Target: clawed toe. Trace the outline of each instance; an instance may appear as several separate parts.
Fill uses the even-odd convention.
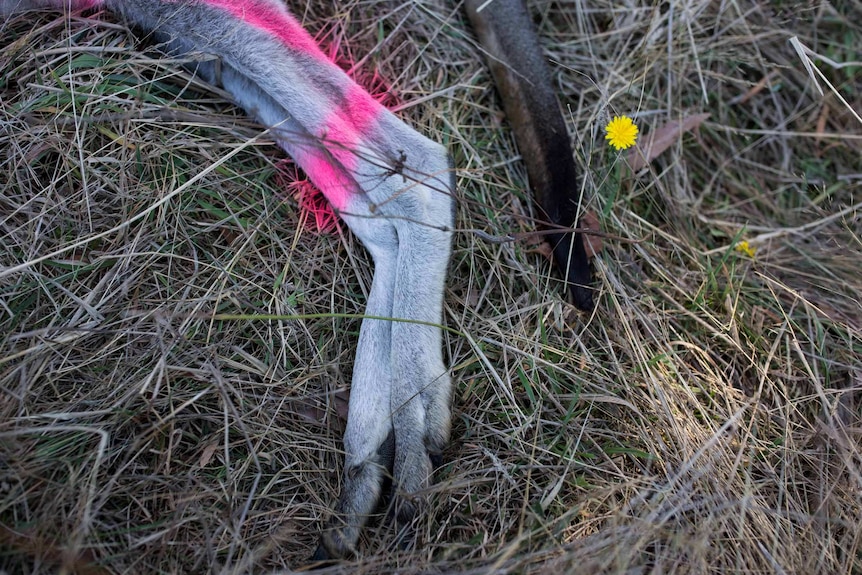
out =
[[[325,568],[336,564],[337,559],[332,557],[326,549],[323,544],[318,544],[318,545],[315,551],[308,561],[308,568],[312,570]]]
[[[436,470],[442,467],[444,462],[443,455],[441,452],[429,452],[429,456],[433,470],[437,471]]]

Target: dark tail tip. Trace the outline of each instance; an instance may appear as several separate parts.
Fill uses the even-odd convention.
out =
[[[566,280],[572,299],[573,304],[582,311],[589,312],[594,309],[591,268],[584,246],[583,236],[578,233],[566,233],[561,235],[553,234],[547,236],[548,242],[552,245],[556,265],[561,274]]]
[[[592,293],[592,288],[588,286],[578,285],[569,281],[569,290],[572,297],[573,304],[580,310],[586,312],[592,312],[595,306]]]

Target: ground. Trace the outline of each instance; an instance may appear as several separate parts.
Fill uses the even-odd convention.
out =
[[[453,440],[428,499],[416,549],[394,550],[391,528],[379,521],[362,538],[361,558],[331,569],[347,573],[862,573],[862,273],[862,119],[859,48],[862,44],[862,5],[858,2],[530,2],[554,73],[583,177],[583,205],[601,224],[603,248],[594,259],[598,306],[593,314],[579,314],[570,304],[537,239],[492,243],[473,229],[497,236],[534,230],[526,176],[482,58],[459,7],[449,3],[353,2],[293,8],[305,25],[360,81],[389,85],[391,106],[410,124],[451,149],[458,169],[458,229],[446,296],[444,345],[455,383]],[[0,353],[0,570],[9,573],[239,573],[300,569],[313,550],[318,527],[338,493],[344,408],[359,323],[373,267],[345,226],[318,234],[298,205],[278,148],[216,91],[199,83],[106,13],[68,19],[47,12],[0,24]],[[631,116],[641,132],[634,153],[608,147],[603,128],[615,115]]]

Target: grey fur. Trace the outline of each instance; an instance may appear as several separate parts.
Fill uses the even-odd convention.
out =
[[[374,258],[375,272],[365,313],[369,316],[397,318],[398,322],[367,318],[362,322],[355,361],[346,434],[343,490],[334,514],[322,534],[317,558],[338,558],[354,552],[359,533],[378,501],[386,468],[393,467],[396,520],[408,524],[421,506],[417,494],[427,485],[432,471],[429,456],[439,455],[449,439],[451,381],[442,356],[442,300],[454,221],[454,171],[447,150],[416,132],[386,110],[353,151],[359,162],[352,168],[341,165],[342,176],[356,188],[342,217]],[[241,107],[275,132],[279,145],[298,160],[316,151],[326,153],[335,164],[340,144],[326,141],[325,117],[343,103],[354,83],[335,65],[289,49],[273,37],[217,9],[192,0],[106,0],[103,5],[145,31],[155,32],[176,52],[202,55],[198,72],[209,81],[220,83]],[[36,8],[87,8],[93,3],[87,0],[0,0],[0,15]],[[282,0],[258,0],[285,12]]]

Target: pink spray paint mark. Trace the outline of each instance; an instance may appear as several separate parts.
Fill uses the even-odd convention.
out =
[[[333,162],[325,150],[314,148],[308,148],[294,152],[294,158],[311,180],[324,194],[334,208],[339,211],[348,211],[351,197],[359,191],[355,182],[350,178],[345,169]]]
[[[374,126],[384,107],[353,81],[347,85],[344,96],[345,106],[334,108],[325,119],[321,133],[316,134],[326,149],[311,148],[294,152],[294,158],[337,210],[345,210],[349,204],[351,196],[359,191],[350,174],[354,172],[358,163],[356,153],[362,140],[362,134]],[[307,31],[282,7],[277,7],[258,0],[203,0],[206,4],[228,12],[236,18],[271,35],[292,50],[302,52],[327,65],[335,66],[319,47]]]
[[[308,32],[281,6],[277,7],[258,0],[203,0],[206,4],[219,8],[228,12],[238,19],[249,24],[274,36],[293,49],[303,52],[319,60],[330,61],[315,42]]]
[[[295,163],[289,159],[283,159],[276,164],[276,179],[280,187],[288,192],[298,204],[302,213],[309,216],[303,220],[312,232],[324,234],[334,231],[337,219],[331,205],[309,179],[302,179]]]
[[[313,150],[310,167],[300,162],[314,183],[318,185],[336,209],[345,210],[349,204],[352,194],[360,191],[348,174],[355,173],[358,162],[363,132],[373,126],[383,108],[371,96],[355,83],[351,83],[345,94],[345,107],[333,109],[325,120],[323,133],[319,135],[329,155],[322,150]],[[336,166],[330,161],[330,157],[337,162]],[[332,184],[326,185],[323,180]]]
[[[373,126],[381,109],[380,104],[356,84],[350,86],[345,98],[347,106],[346,110],[336,108],[325,121],[325,135],[321,139],[324,143],[324,147],[309,147],[294,152],[296,162],[301,165],[309,178],[323,194],[336,210],[349,210],[350,199],[357,191],[355,182],[349,177],[348,172],[356,167],[357,162],[356,149],[361,140],[360,132],[369,126]],[[310,190],[304,189],[297,199],[302,207],[314,218],[318,231],[324,232],[332,228],[329,215],[321,213],[320,202],[310,195]]]

